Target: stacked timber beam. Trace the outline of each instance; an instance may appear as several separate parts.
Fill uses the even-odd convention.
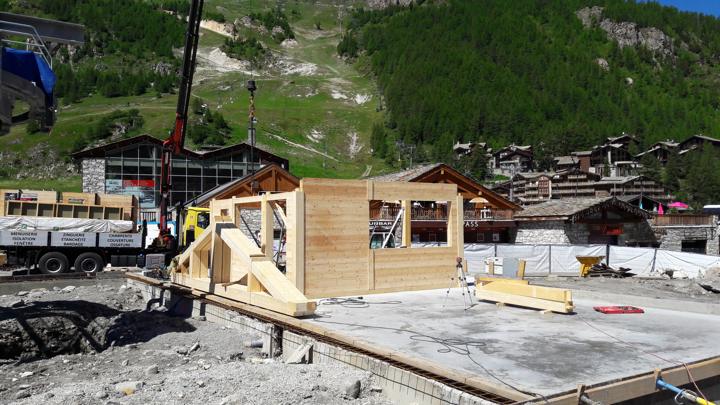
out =
[[[116,195],[87,193],[44,191],[9,189],[0,190],[0,215],[74,218],[81,218],[136,221],[138,213],[138,199],[131,195]]]
[[[172,274],[172,282],[198,290],[294,316],[310,315],[316,307],[313,299],[346,295],[444,288],[455,275],[457,257],[463,257],[463,233],[462,198],[454,184],[393,183],[359,180],[303,179],[297,191],[262,196],[214,200],[210,203],[211,221],[210,228],[179,257],[176,269]],[[377,201],[401,201],[406,208],[413,201],[445,201],[448,205],[448,247],[411,248],[410,231],[403,234],[403,249],[369,249],[369,224],[370,202]],[[286,246],[286,272],[282,274],[273,262],[273,206],[279,207],[280,217],[287,229]],[[259,203],[261,210],[261,228],[259,232],[259,246],[240,231],[243,206],[256,208]],[[411,210],[406,210],[405,224],[410,222]]]

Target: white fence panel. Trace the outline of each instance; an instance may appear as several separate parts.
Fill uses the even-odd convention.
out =
[[[464,248],[465,259],[467,260],[468,271],[476,273],[480,273],[485,271],[484,261],[487,257],[491,257],[495,255],[495,245],[473,244],[466,244]]]
[[[522,259],[526,261],[525,275],[545,275],[550,273],[550,248],[546,245],[497,245],[497,257]]]
[[[653,260],[655,256],[655,249],[651,248],[638,248],[628,247],[610,246],[610,257],[609,266],[615,268],[622,267],[629,268],[637,275],[646,276],[650,275],[653,265]]]
[[[682,271],[686,273],[691,278],[696,278],[703,275],[708,268],[720,265],[720,259],[719,257],[683,252],[679,252],[662,250],[658,250],[655,263],[655,273],[660,274],[667,270]]]
[[[607,256],[607,251],[606,253],[607,245],[553,245],[550,252],[551,270],[551,274],[572,275],[579,275],[580,264],[576,257],[579,256]]]

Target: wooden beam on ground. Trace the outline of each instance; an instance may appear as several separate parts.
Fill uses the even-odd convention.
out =
[[[656,383],[657,375],[651,371],[619,380],[594,385],[591,389],[586,387],[584,393],[592,400],[605,404],[618,403],[640,398],[657,392]],[[687,369],[681,365],[671,367],[661,370],[660,375],[663,380],[678,387],[686,385],[691,383],[688,373],[692,375],[695,381],[700,382],[706,379],[720,376],[720,356],[711,358],[687,364]],[[576,392],[573,392],[547,398],[546,403],[554,405],[577,405]]]
[[[574,307],[572,300],[572,296],[570,290],[549,287],[533,286],[516,282],[508,282],[501,279],[496,281],[476,285],[475,294],[477,299],[498,302],[496,303],[509,304],[543,310],[549,310],[560,313],[569,313],[573,311]]]

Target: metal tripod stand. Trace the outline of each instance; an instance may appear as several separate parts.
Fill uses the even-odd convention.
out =
[[[465,307],[465,311],[471,308],[477,304],[477,302],[473,302],[473,295],[469,287],[463,266],[462,258],[458,256],[456,264],[456,274],[450,277],[449,285],[446,294],[445,299],[443,303],[443,308],[448,298],[452,287],[455,285],[459,284],[461,292],[463,296],[463,300]]]

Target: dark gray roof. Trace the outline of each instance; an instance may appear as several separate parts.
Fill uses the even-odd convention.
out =
[[[626,202],[613,197],[598,197],[596,198],[585,198],[557,199],[534,205],[528,206],[522,211],[515,215],[515,220],[541,220],[545,219],[556,220],[576,220],[605,207],[616,207],[638,217],[649,218],[650,214]]]

